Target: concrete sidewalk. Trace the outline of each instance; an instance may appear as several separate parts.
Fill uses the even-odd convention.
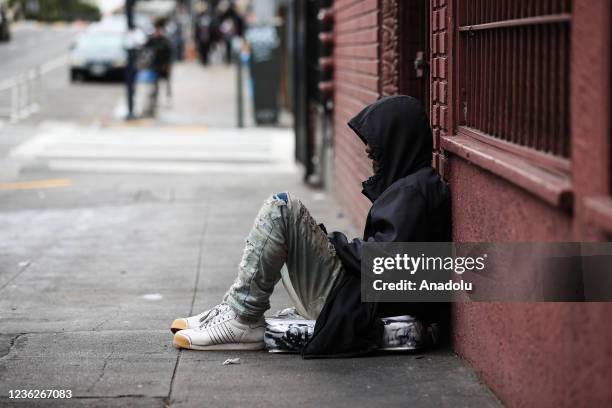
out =
[[[235,65],[215,64],[204,67],[196,62],[182,62],[174,65],[172,72],[172,98],[168,100],[165,93],[166,89],[163,83],[160,89],[160,108],[156,120],[158,124],[184,125],[204,123],[212,127],[237,127],[238,101],[236,93],[237,87],[237,69]],[[244,125],[248,127],[254,125],[252,99],[249,93],[247,68],[243,67],[243,110]]]
[[[452,352],[444,351],[414,355],[391,355],[359,359],[304,361],[292,355],[273,355],[263,352],[198,352],[174,350],[168,326],[173,318],[192,314],[216,304],[235,276],[243,242],[261,202],[272,192],[289,189],[302,197],[317,219],[332,229],[351,229],[330,197],[302,186],[299,173],[290,169],[243,174],[204,170],[196,174],[155,174],[140,160],[143,171],[101,173],[82,169],[69,171],[41,165],[48,152],[60,153],[75,146],[59,142],[39,149],[37,165],[26,167],[21,180],[50,179],[70,180],[66,187],[0,191],[0,395],[0,405],[9,404],[9,389],[71,389],[73,400],[38,401],[41,406],[238,406],[282,406],[301,404],[313,406],[493,406],[497,402]],[[281,286],[274,295],[273,310],[289,305]],[[241,365],[221,366],[228,357],[241,357]],[[123,159],[131,151],[129,145],[123,149]],[[97,141],[91,148],[101,149]]]
[[[488,407],[499,403],[454,353],[446,350],[415,354],[397,354],[357,359],[303,360],[297,355],[277,355],[264,352],[205,352],[174,350],[169,325],[174,318],[197,313],[217,303],[234,279],[246,236],[262,201],[275,192],[289,190],[300,196],[318,221],[326,224],[328,229],[356,233],[330,196],[303,186],[299,169],[293,163],[292,132],[280,129],[221,129],[206,121],[196,126],[182,119],[162,126],[115,126],[98,128],[53,122],[40,127],[36,136],[11,149],[5,159],[16,169],[14,176],[0,181],[0,406],[198,407],[371,406],[409,406]],[[72,390],[72,400],[10,400],[9,391],[37,389]],[[290,305],[281,284],[273,296],[271,312]],[[240,356],[241,365],[222,366],[223,360]]]
[[[212,64],[205,67],[195,61],[176,62],[172,68],[171,81],[171,93],[169,97],[167,82],[161,80],[159,89],[157,110],[155,118],[137,119],[131,122],[132,126],[152,127],[157,126],[195,126],[222,127],[236,127],[238,122],[237,71],[236,65]],[[248,68],[243,66],[242,100],[243,104],[243,121],[245,127],[252,127],[254,122],[252,97],[250,93]],[[118,102],[112,115],[102,122],[109,124],[122,124],[127,112],[126,103],[122,96]],[[147,92],[136,82],[135,105],[142,104],[142,97],[141,92]],[[139,110],[138,106],[134,109]]]

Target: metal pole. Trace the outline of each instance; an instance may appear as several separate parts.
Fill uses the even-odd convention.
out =
[[[126,0],[125,8],[128,30],[127,53],[127,63],[125,75],[127,98],[127,119],[129,120],[134,118],[134,93],[135,71],[136,45],[132,36],[133,30],[135,29],[134,20],[134,7],[136,0]]]
[[[243,71],[241,50],[239,49],[235,54],[237,77],[237,124],[238,128],[244,128],[244,122],[243,89]]]
[[[36,76],[36,71],[34,67],[28,71],[26,75],[27,79],[27,109],[28,115],[34,114],[36,109],[36,100],[35,102],[36,94],[36,88],[35,90],[36,82],[35,84]]]
[[[11,123],[15,123],[18,121],[19,117],[19,88],[18,78],[16,76],[13,81],[14,81],[11,88],[11,108],[10,119]]]
[[[42,103],[42,70],[40,66],[35,67],[35,74],[34,72],[35,78],[35,112],[38,112]]]
[[[27,74],[23,73],[19,75],[20,91],[18,116],[21,120],[28,116],[27,108],[28,98],[28,93]]]

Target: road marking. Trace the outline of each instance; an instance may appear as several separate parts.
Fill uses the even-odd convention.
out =
[[[188,174],[202,173],[247,173],[283,172],[292,173],[296,171],[294,159],[294,139],[289,129],[256,128],[248,129],[230,129],[187,127],[119,127],[97,128],[57,123],[45,126],[38,135],[15,147],[9,152],[8,157],[19,159],[22,165],[29,160],[44,161],[51,171],[73,171]]]
[[[69,59],[68,55],[64,55],[48,61],[40,65],[40,74],[42,75],[46,74],[51,71],[60,67],[67,65]]]
[[[21,190],[38,189],[51,188],[64,187],[72,185],[72,181],[69,179],[49,179],[45,180],[37,180],[20,182],[0,183],[0,190]]]

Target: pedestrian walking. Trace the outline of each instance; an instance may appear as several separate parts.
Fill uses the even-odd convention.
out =
[[[154,76],[153,83],[153,89],[149,96],[149,100],[147,105],[143,112],[143,116],[154,116],[157,106],[159,90],[159,84],[162,79],[166,82],[167,97],[171,98],[171,77],[172,49],[171,44],[164,34],[165,19],[157,19],[154,24],[154,31],[148,39],[141,54],[141,69],[145,69],[151,71]]]
[[[226,64],[230,64],[232,60],[232,45],[234,37],[242,37],[244,34],[244,23],[243,19],[236,9],[234,3],[228,3],[223,6],[226,8],[219,17],[220,22],[219,27],[220,36],[225,46],[225,51],[224,55]]]
[[[209,54],[211,46],[212,38],[211,25],[212,27],[212,18],[207,10],[206,6],[202,6],[201,11],[196,15],[194,26],[194,38],[200,61],[203,65],[207,65],[209,61]]]

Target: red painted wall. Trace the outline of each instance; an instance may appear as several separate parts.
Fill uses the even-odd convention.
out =
[[[611,74],[609,60],[610,47],[609,36],[610,8],[607,0],[575,0],[572,27],[572,167],[570,176],[574,193],[574,211],[567,211],[548,205],[534,195],[491,173],[447,152],[443,152],[447,165],[445,169],[453,195],[453,233],[455,241],[472,242],[527,242],[574,241],[600,239],[606,236],[587,220],[583,206],[584,199],[591,194],[609,194],[609,80]],[[475,303],[454,305],[453,314],[453,337],[455,350],[467,360],[481,377],[508,406],[558,407],[563,406],[612,406],[612,326],[608,324],[612,304],[566,304]],[[453,93],[453,48],[447,45],[452,43],[453,1],[437,0],[433,3],[432,22],[433,34],[432,121],[437,136],[453,136],[456,125],[454,113],[456,99]]]
[[[567,406],[612,406],[612,360],[612,325],[607,324],[612,313],[612,304],[571,304],[468,303],[455,305],[453,312],[453,338],[456,351],[463,356],[507,406],[562,407]],[[571,241],[573,236],[573,219],[568,214],[548,206],[532,195],[493,175],[482,171],[458,158],[450,158],[450,182],[453,194],[454,240],[469,242],[524,242]]]
[[[573,210],[569,211],[551,205],[510,181],[441,149],[440,139],[455,134],[456,92],[453,87],[453,55],[454,51],[453,10],[456,0],[430,0],[431,39],[430,117],[434,133],[436,151],[434,164],[444,172],[450,184],[453,196],[453,234],[456,241],[527,242],[609,240],[612,235],[591,217],[585,202],[592,196],[611,196],[610,100],[612,3],[607,0],[573,0],[571,111],[572,165],[570,178],[574,195]],[[581,304],[553,303],[543,304],[496,303],[456,304],[453,311],[453,340],[456,351],[469,363],[505,404],[512,407],[529,406],[547,407],[568,406],[612,406],[612,304],[595,303]],[[360,194],[360,182],[370,174],[362,145],[346,126],[346,122],[365,105],[379,96],[381,35],[377,33],[377,10],[384,0],[337,0],[334,5],[336,28],[335,71],[335,188],[337,195],[360,227],[370,204]]]

